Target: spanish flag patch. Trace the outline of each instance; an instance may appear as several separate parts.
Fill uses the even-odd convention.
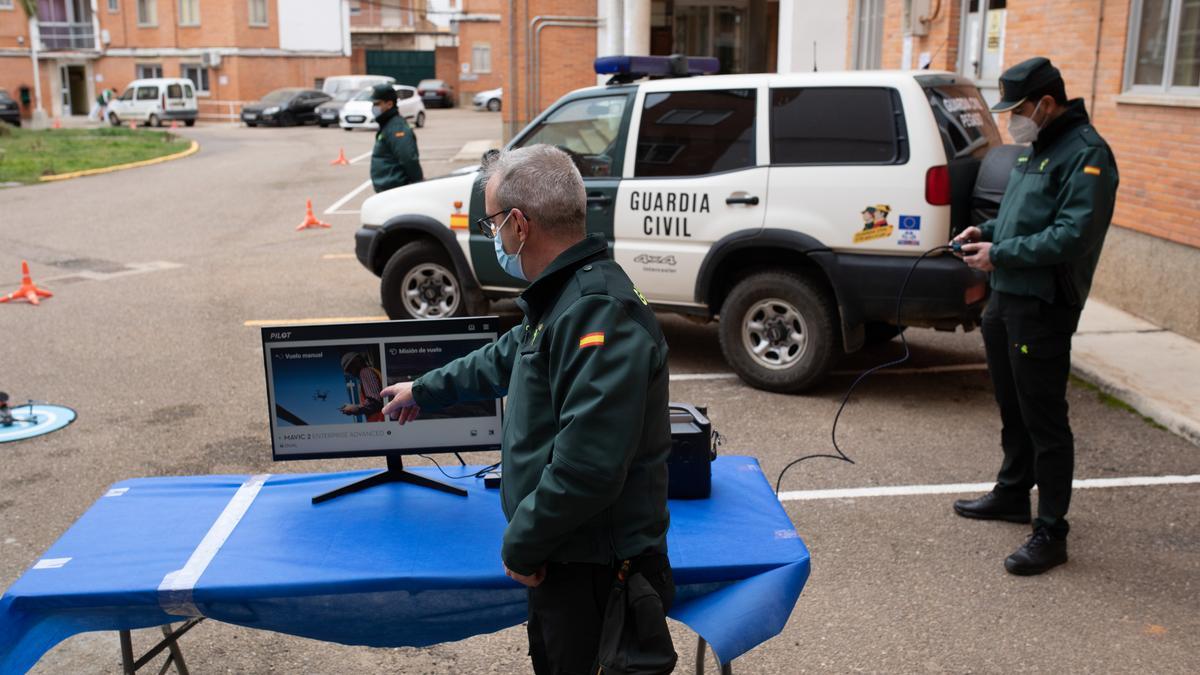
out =
[[[605,341],[605,332],[593,332],[582,337],[579,342],[579,348],[603,346]]]
[[[394,137],[401,138],[405,136],[405,132],[402,131],[398,131],[394,133]]]
[[[1086,174],[1097,176],[1101,174],[1101,170],[1099,167],[1093,166],[1088,165],[1083,168],[1083,172]]]

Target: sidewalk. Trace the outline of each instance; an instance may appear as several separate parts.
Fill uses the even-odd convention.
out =
[[[1085,306],[1079,328],[1073,342],[1072,363],[1075,374],[1129,405],[1142,414],[1200,446],[1200,343],[1161,328],[1093,298]]]

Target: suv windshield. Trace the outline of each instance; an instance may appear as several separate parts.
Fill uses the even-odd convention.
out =
[[[569,102],[556,109],[540,122],[534,130],[513,146],[522,147],[542,143],[555,146],[567,152],[573,158],[583,177],[614,176],[613,157],[616,151],[613,145],[618,136],[628,99],[624,93],[619,95],[580,99]]]
[[[1002,144],[1002,140],[986,104],[975,86],[967,84],[924,85],[926,94],[938,125],[948,160],[970,156],[981,160],[991,146]]]

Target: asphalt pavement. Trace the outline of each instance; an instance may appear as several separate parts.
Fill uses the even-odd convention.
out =
[[[367,180],[367,159],[346,167],[329,165],[342,147],[351,159],[370,151],[373,134],[310,127],[286,129],[202,126],[180,131],[202,144],[200,153],[177,162],[63,182],[0,190],[0,290],[19,283],[21,259],[30,261],[36,281],[56,293],[39,307],[0,305],[0,387],[18,400],[32,398],[75,407],[78,422],[50,436],[0,447],[0,589],[11,585],[113,482],[141,475],[330,471],[379,466],[379,459],[272,464],[258,331],[245,322],[381,316],[378,281],[352,257],[357,208],[369,188],[326,216],[324,212]],[[1038,578],[1006,575],[1001,562],[1026,537],[1026,526],[964,520],[951,513],[954,485],[989,482],[999,463],[999,425],[978,334],[913,330],[908,331],[911,361],[860,386],[842,414],[837,441],[856,464],[814,458],[789,471],[782,484],[786,508],[812,553],[812,575],[784,632],[735,662],[735,672],[1195,672],[1200,648],[1200,485],[1118,486],[1076,490],[1071,507],[1070,563]],[[721,453],[755,455],[772,481],[794,456],[830,450],[830,426],[845,390],[859,370],[899,355],[898,339],[846,358],[826,384],[801,397],[755,391],[733,377],[720,355],[715,327],[664,314],[661,319],[672,351],[672,399],[706,405],[725,441]],[[205,621],[182,640],[192,673],[310,672],[501,673],[529,671],[522,627],[420,650],[346,647]],[[1077,479],[1200,475],[1198,448],[1080,382],[1072,382],[1070,404],[1077,445]],[[468,162],[451,160],[466,143],[500,138],[499,115],[462,110],[432,110],[418,134],[426,175],[435,176]],[[119,673],[116,635],[85,634],[66,641],[43,659],[35,673]],[[813,490],[924,486],[936,494],[814,497]],[[332,229],[297,232],[307,198]],[[674,623],[677,649],[690,664],[696,636]],[[156,632],[138,631],[134,643],[147,647]],[[148,514],[146,537],[164,525]]]

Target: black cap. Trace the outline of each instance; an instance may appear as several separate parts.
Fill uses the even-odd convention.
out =
[[[381,101],[385,100],[392,101],[397,101],[397,95],[393,85],[386,83],[381,83],[372,87],[372,101]]]
[[[1045,95],[1064,90],[1060,71],[1045,57],[1033,57],[1006,70],[999,79],[999,85],[1001,100],[990,108],[992,112],[1006,112],[1012,110],[1031,97]]]

